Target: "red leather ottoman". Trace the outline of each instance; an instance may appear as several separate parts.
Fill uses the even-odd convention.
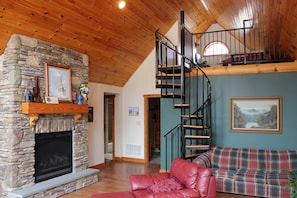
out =
[[[133,194],[130,192],[113,192],[115,193],[111,193],[95,194],[90,197],[92,198],[134,198]]]

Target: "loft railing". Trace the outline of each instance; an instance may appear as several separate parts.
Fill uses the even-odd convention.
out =
[[[192,33],[194,41],[195,49],[197,53],[198,61],[205,66],[222,65],[226,66],[228,65],[251,64],[267,63],[284,62],[293,61],[290,57],[281,51],[281,44],[270,43],[269,39],[270,35],[265,34],[257,28],[245,24],[250,20],[243,20],[243,28],[230,29],[224,30],[213,31],[198,33]],[[208,46],[211,42],[220,42],[226,45],[230,53],[225,54],[213,55],[205,55],[204,53]],[[213,53],[216,54],[217,50],[222,51],[219,49],[213,48]]]

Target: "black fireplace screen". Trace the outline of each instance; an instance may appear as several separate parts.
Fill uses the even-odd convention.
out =
[[[36,134],[35,137],[35,182],[37,183],[43,181],[72,172],[72,131],[66,131],[64,132],[44,133]]]

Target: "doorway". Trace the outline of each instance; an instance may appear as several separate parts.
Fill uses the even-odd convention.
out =
[[[145,140],[146,138],[145,144],[146,154],[145,158],[147,162],[154,163],[160,163],[160,110],[160,95],[158,94],[156,95],[146,95],[144,96],[145,120]]]
[[[114,158],[114,130],[115,126],[114,111],[115,104],[114,103],[115,95],[104,95],[104,158],[109,160],[113,160]]]

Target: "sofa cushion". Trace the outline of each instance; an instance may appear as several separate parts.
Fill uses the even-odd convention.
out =
[[[236,170],[238,167],[238,150],[240,149],[234,148],[229,148],[213,147],[211,151],[209,151],[211,158],[212,168],[227,169]]]
[[[184,188],[184,187],[178,180],[173,177],[171,177],[156,183],[152,185],[147,188],[148,191],[154,193],[165,192],[169,192],[175,190],[180,190]]]
[[[251,183],[255,183],[266,184],[266,172],[261,170],[254,170],[241,169],[237,170],[234,176],[234,179],[238,181],[241,181]]]
[[[237,181],[235,180],[233,184],[234,185],[234,189],[235,191],[233,193],[247,195],[255,197],[267,197],[267,184],[254,183],[250,182]],[[270,198],[289,198],[287,197],[269,197]]]
[[[241,148],[243,149],[239,149],[238,157],[238,164],[240,169],[244,169],[261,170],[266,170],[266,154],[265,150],[255,149],[251,149]]]
[[[288,198],[290,197],[290,193],[289,189],[284,187],[285,186],[271,185],[267,184],[266,183],[265,188],[267,192],[267,197],[272,198]]]
[[[179,181],[186,187],[184,188],[195,188],[196,183],[197,179],[198,172],[198,168],[197,164],[184,160],[180,158],[175,158],[172,163],[171,166],[170,171],[170,175],[174,177]]]
[[[234,181],[235,183],[234,179],[219,177],[220,178],[216,178],[216,191],[220,192],[224,192],[231,193],[235,191],[234,188]]]
[[[269,172],[271,173],[267,173],[267,184],[271,185],[275,185],[282,186],[288,184],[288,175],[287,173],[283,173]]]
[[[225,178],[234,179],[234,176],[236,172],[235,170],[223,169],[213,168],[212,170],[212,174],[217,178]]]
[[[297,151],[283,150],[279,151],[273,150],[266,150],[266,154],[265,152],[266,158],[266,170],[269,172],[280,172],[283,170],[289,170],[293,169],[297,167]]]

